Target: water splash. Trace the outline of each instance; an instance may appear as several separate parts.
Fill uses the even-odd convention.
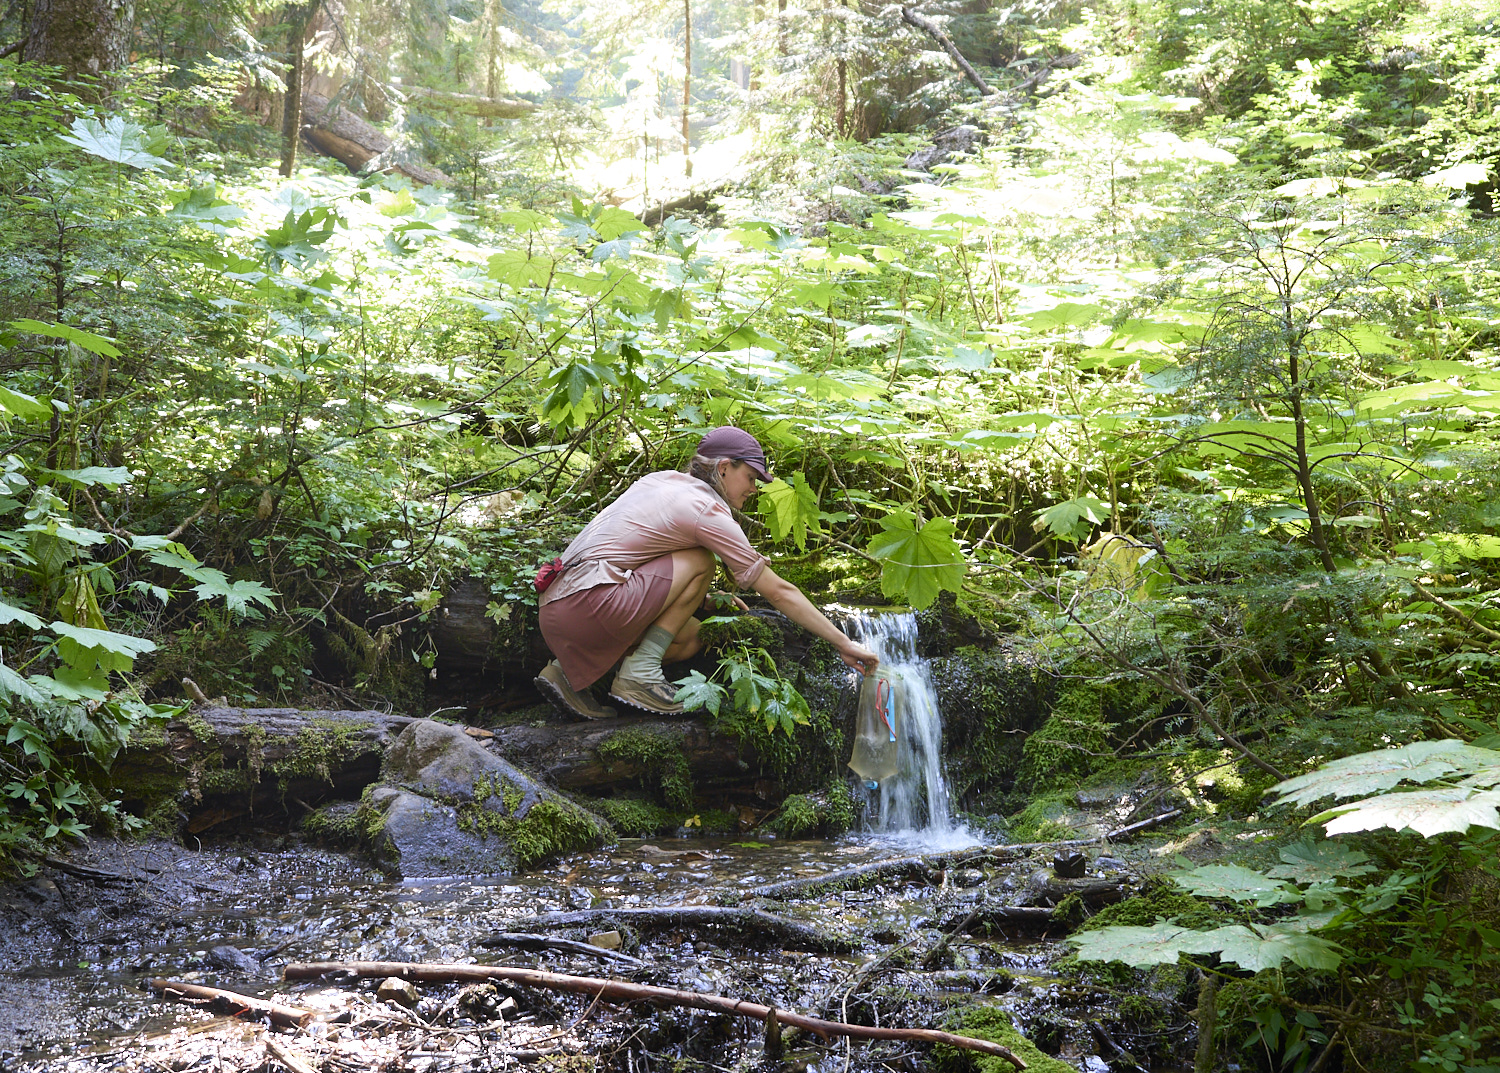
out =
[[[866,812],[873,833],[931,851],[961,848],[979,841],[964,826],[953,822],[943,768],[941,715],[927,660],[917,655],[917,620],[912,612],[869,613],[861,611],[849,611],[851,631],[881,658],[882,665],[895,673],[896,686],[900,690],[899,769],[896,775],[881,782],[878,789],[866,790]]]

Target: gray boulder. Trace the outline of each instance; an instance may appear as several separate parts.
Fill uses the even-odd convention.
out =
[[[359,827],[369,849],[388,871],[406,878],[465,874],[503,874],[534,865],[561,854],[596,847],[613,840],[604,820],[542,785],[453,726],[420,719],[410,724],[386,752],[381,784],[367,792],[360,810]]]

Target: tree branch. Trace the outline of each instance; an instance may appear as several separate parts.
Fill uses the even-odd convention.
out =
[[[965,76],[979,91],[982,95],[993,95],[997,90],[989,86],[946,34],[931,20],[919,14],[909,7],[901,7],[902,20],[909,25],[931,35],[949,55]]]

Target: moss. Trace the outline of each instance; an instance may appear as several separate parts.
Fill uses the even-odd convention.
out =
[[[818,827],[820,820],[819,801],[808,795],[797,794],[789,796],[783,800],[780,812],[771,825],[781,836],[794,837]]]
[[[779,812],[769,825],[783,837],[794,837],[811,832],[817,832],[827,837],[832,837],[845,832],[853,826],[856,816],[854,800],[846,782],[837,778],[832,780],[825,791],[815,794],[793,794],[784,799]]]
[[[944,716],[945,753],[949,760],[950,787],[956,802],[967,811],[983,814],[1011,812],[1025,804],[1015,791],[1024,741],[1044,721],[1050,695],[1051,680],[1005,648],[987,649],[967,645],[931,662],[932,675]]]
[[[458,808],[458,827],[472,834],[491,836],[501,839],[509,845],[519,866],[525,868],[564,854],[615,841],[613,832],[587,811],[569,801],[556,799],[537,802],[520,819],[484,808],[481,803],[466,803]]]
[[[216,735],[213,729],[197,712],[188,711],[179,716],[178,721],[191,732],[198,741],[205,744],[215,741]]]
[[[336,848],[350,848],[360,843],[361,821],[358,804],[351,802],[339,802],[315,810],[304,817],[299,826],[304,833],[323,844]]]
[[[1006,1012],[992,1005],[970,1005],[946,1020],[944,1026],[948,1031],[1001,1044],[1021,1058],[1030,1073],[1077,1073],[1075,1066],[1046,1055],[1016,1030]],[[1015,1067],[1001,1057],[980,1054],[939,1044],[933,1048],[930,1067],[936,1073],[1012,1073]]]
[[[289,782],[299,778],[313,778],[332,785],[332,769],[370,747],[361,737],[370,724],[341,720],[313,720],[307,726],[300,728],[293,744],[293,750],[287,757],[271,765],[269,770],[277,778],[283,795]]]
[[[1064,821],[1070,811],[1066,800],[1062,794],[1054,793],[1035,799],[1020,812],[1011,817],[1010,826],[1013,837],[1019,842],[1037,842],[1074,838],[1078,833]]]
[[[603,817],[619,836],[626,837],[645,837],[674,829],[682,823],[682,815],[647,801],[627,798],[593,799],[587,803],[589,808]]]
[[[1102,691],[1091,683],[1066,690],[1057,698],[1045,723],[1025,739],[1018,780],[1034,794],[1076,785],[1092,773],[1100,760],[1109,756],[1109,728],[1105,720]]]
[[[700,627],[699,638],[706,650],[719,651],[731,644],[739,642],[754,648],[775,651],[783,648],[783,638],[780,630],[759,616],[746,614],[727,616],[706,622]]]
[[[643,786],[659,790],[665,805],[680,809],[692,808],[693,790],[690,768],[681,747],[680,739],[665,731],[654,731],[641,728],[629,728],[612,734],[597,747],[597,755],[606,765],[631,764],[640,767]]]

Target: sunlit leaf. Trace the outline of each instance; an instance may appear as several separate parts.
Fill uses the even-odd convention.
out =
[[[897,511],[881,519],[882,532],[871,539],[868,550],[882,565],[881,590],[886,597],[904,599],[918,609],[928,607],[942,590],[959,591],[965,572],[965,563],[961,548],[953,538],[954,524],[947,518],[935,518],[918,527],[911,512]]]

